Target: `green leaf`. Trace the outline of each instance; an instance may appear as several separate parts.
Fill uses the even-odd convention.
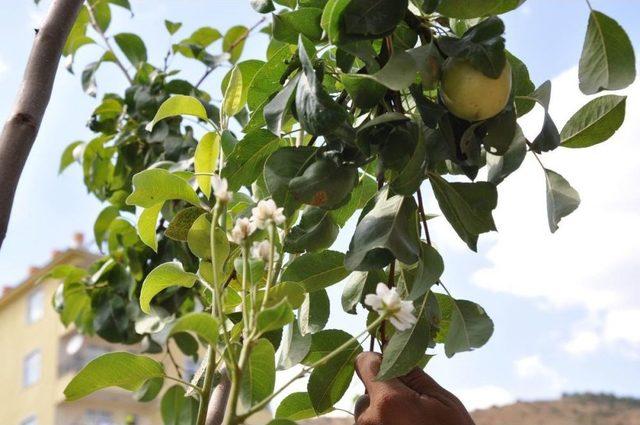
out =
[[[187,236],[187,240],[190,251],[199,258],[204,259],[211,259],[210,235],[211,229],[211,218],[207,215],[203,214],[196,219],[189,230]],[[214,241],[216,252],[216,256],[219,266],[226,260],[230,250],[229,242],[225,233],[221,228],[216,227],[214,235]]]
[[[243,371],[241,386],[241,399],[244,406],[250,407],[256,404],[272,394],[275,386],[275,351],[271,343],[265,339],[260,339],[253,345],[246,368]]]
[[[415,310],[414,315],[418,320],[410,329],[400,332],[396,332],[389,341],[385,349],[384,355],[380,369],[376,379],[382,381],[405,375],[413,369],[422,358],[431,340],[428,309],[428,300],[430,295],[425,295]]]
[[[439,38],[438,47],[448,56],[465,60],[469,60],[473,67],[479,70],[488,77],[496,79],[502,74],[507,60],[505,52],[505,41],[503,36],[505,29],[504,24],[500,18],[494,16],[482,21],[466,31],[460,39],[448,36]]]
[[[228,117],[234,116],[243,109],[246,99],[243,99],[243,77],[239,67],[237,66],[233,68],[230,80],[224,95],[224,99],[222,105],[222,112]]]
[[[390,187],[393,192],[400,195],[411,196],[419,189],[421,184],[425,177],[425,173],[427,165],[427,160],[426,156],[427,152],[423,129],[420,125],[415,148],[409,160],[391,183]]]
[[[301,74],[297,74],[295,77],[289,80],[281,91],[270,101],[264,106],[264,116],[268,129],[277,136],[280,137],[282,132],[282,128],[286,121],[286,119],[290,112],[292,104],[295,100],[295,95],[297,87]]]
[[[305,169],[301,176],[295,177],[289,182],[289,189],[296,200],[302,203],[319,207],[328,210],[337,208],[345,203],[348,198],[350,193],[357,183],[358,173],[357,168],[352,166],[338,166],[335,161],[327,158],[320,158]]]
[[[219,325],[218,321],[209,314],[195,312],[193,313],[189,313],[179,318],[174,322],[169,331],[168,336],[169,337],[182,332],[190,332],[194,333],[206,341],[209,345],[214,346],[216,345],[218,338],[218,329]]]
[[[295,320],[293,310],[286,299],[274,306],[263,310],[258,313],[257,320],[257,331],[261,334],[280,329]]]
[[[296,392],[290,394],[283,399],[277,409],[275,415],[276,418],[280,419],[297,420],[301,420],[313,418],[317,415],[311,403],[308,392]]]
[[[296,10],[273,15],[273,23],[272,34],[274,39],[291,44],[297,44],[300,35],[304,35],[307,38],[315,42],[319,42],[322,37],[322,29],[320,25],[321,16],[323,12],[321,8],[302,7]]]
[[[507,59],[511,66],[512,76],[512,93],[515,98],[515,104],[518,117],[521,117],[533,109],[535,103],[528,99],[518,98],[521,96],[527,96],[535,90],[535,86],[530,77],[529,72],[526,66],[523,62],[508,51],[506,51]]]
[[[367,76],[359,74],[346,74],[342,76],[342,82],[346,90],[356,106],[362,109],[370,109],[377,105],[383,98],[387,91],[388,88]]]
[[[147,49],[142,39],[138,35],[131,33],[119,33],[114,36],[115,42],[133,66],[137,68],[141,64],[147,61]]]
[[[172,286],[191,287],[194,285],[198,278],[195,274],[191,273],[185,272],[182,266],[179,262],[168,262],[158,266],[147,275],[143,282],[140,295],[140,307],[143,312],[150,314],[150,303],[152,298],[163,290]]]
[[[545,111],[545,115],[541,132],[530,145],[531,150],[537,153],[545,152],[553,150],[560,145],[561,140],[559,132],[548,111],[551,97],[551,81],[545,81],[542,85],[535,90],[529,97],[536,100],[541,105]]]
[[[278,206],[283,206],[285,216],[290,216],[302,204],[294,198],[292,193],[289,189],[289,184],[292,179],[301,175],[308,166],[313,162],[317,149],[312,147],[304,146],[302,147],[285,147],[279,149],[269,156],[264,166],[264,178],[267,189],[271,196]]]
[[[188,237],[188,233],[196,219],[206,212],[206,211],[198,207],[189,207],[178,211],[178,212],[171,221],[165,231],[165,235],[173,240],[186,242]]]
[[[346,256],[345,265],[348,270],[366,271],[382,268],[395,259],[407,264],[413,264],[418,260],[420,251],[417,224],[417,207],[413,197],[403,197],[398,195],[390,196],[386,187],[378,195],[375,202],[370,201],[370,207],[357,225]]]
[[[351,314],[356,314],[356,308],[357,304],[363,301],[365,295],[374,292],[377,283],[386,281],[384,273],[380,270],[374,270],[367,272],[353,272],[345,282],[344,288],[341,299],[341,303],[344,311]]]
[[[317,414],[321,414],[329,410],[343,397],[349,386],[354,374],[354,365],[355,359],[362,351],[360,344],[354,343],[353,348],[347,349],[323,365],[315,368],[312,372],[308,382],[307,388],[312,405]],[[318,333],[313,336],[311,350],[304,362],[308,362],[312,359],[319,359],[320,349],[333,351],[349,339],[350,335],[333,331],[335,333]],[[332,337],[331,341],[326,341],[325,337]],[[321,339],[322,345],[318,344]],[[321,338],[317,337],[322,334]]]
[[[562,146],[572,148],[580,148],[592,146],[607,140],[620,128],[625,118],[626,100],[626,96],[606,95],[592,100],[584,106],[570,118],[561,131]]]
[[[148,402],[154,400],[160,392],[164,384],[164,378],[153,378],[146,381],[133,395],[135,400],[139,402]]]
[[[308,354],[311,344],[311,335],[309,334],[303,336],[300,331],[297,321],[294,321],[285,328],[283,334],[278,354],[277,365],[278,365],[278,369],[283,370],[289,369],[299,364]],[[284,416],[291,419],[302,419],[300,418],[291,418],[288,416]],[[277,413],[275,417],[279,417]]]
[[[89,362],[71,381],[65,388],[64,393],[66,400],[71,401],[77,400],[101,389],[114,386],[130,391],[135,391],[149,379],[164,376],[164,369],[162,364],[148,357],[135,355],[127,352],[111,352],[103,355]]]
[[[280,139],[267,130],[260,129],[248,133],[236,146],[228,158],[226,166],[222,171],[222,177],[227,178],[230,190],[236,191],[242,186],[249,186],[258,178],[268,157],[280,147]]]
[[[301,63],[303,68],[296,92],[296,108],[300,125],[309,133],[315,135],[324,135],[330,133],[335,130],[338,126],[346,121],[348,115],[345,109],[333,100],[329,94],[323,89],[322,81],[318,76],[312,62],[312,57],[316,52],[308,52],[303,39],[302,35],[298,44],[298,50]]]
[[[103,61],[96,61],[88,64],[83,71],[81,77],[81,82],[83,90],[87,94],[92,97],[95,97],[97,92],[97,85],[95,75],[100,66]]]
[[[197,419],[198,402],[195,398],[185,396],[185,390],[179,385],[175,385],[168,389],[165,393],[161,401],[160,408],[162,419],[164,425],[193,425]]]
[[[287,419],[274,419],[270,421],[269,421],[267,425],[297,425],[296,422],[291,421]]]
[[[326,325],[330,315],[330,302],[326,290],[319,290],[306,295],[305,299],[299,311],[298,320],[300,331],[303,336],[321,331]]]
[[[348,5],[344,10],[342,17],[345,32],[352,36],[357,36],[358,38],[375,39],[383,37],[392,33],[405,16],[408,5],[408,0],[351,0]]]
[[[341,44],[341,43],[345,37],[342,30],[343,16],[344,11],[350,3],[350,0],[329,0],[325,6],[321,20],[321,26],[326,32],[331,43],[335,45]]]
[[[135,175],[132,180],[134,191],[127,197],[126,202],[129,205],[134,205],[145,208],[153,207],[159,203],[169,200],[182,200],[197,206],[200,205],[200,201],[196,193],[186,181],[180,177],[166,170],[158,168],[145,170]]]
[[[156,237],[156,230],[159,214],[164,204],[164,200],[155,205],[144,209],[138,218],[137,227],[138,234],[140,237],[141,241],[154,250],[154,252],[157,252],[158,244]]]
[[[252,80],[250,86],[248,93],[247,102],[250,110],[255,111],[275,93],[281,89],[283,82],[280,81],[283,75],[288,68],[290,60],[292,56],[291,46],[286,45],[278,50],[269,58],[268,62],[259,69]]]
[[[213,132],[207,132],[201,139],[196,148],[194,156],[194,165],[195,173],[213,173],[215,170],[217,165],[220,149],[220,134]],[[208,199],[211,194],[211,176],[207,175],[202,175],[200,176],[196,176],[196,180],[200,189]]]
[[[337,238],[339,231],[339,227],[334,223],[329,211],[314,207],[306,208],[298,225],[293,227],[287,235],[284,242],[284,251],[292,253],[298,253],[319,251],[330,247]]]
[[[377,184],[375,180],[365,175],[361,177],[359,182],[352,192],[348,203],[335,210],[332,210],[330,213],[334,221],[338,226],[343,227],[356,211],[362,209],[377,192]]]
[[[546,186],[547,196],[547,206],[549,226],[552,233],[558,230],[558,225],[562,218],[567,216],[577,209],[580,204],[580,197],[578,193],[563,176],[549,169],[545,169]]]
[[[345,278],[348,274],[344,266],[344,254],[334,251],[327,250],[315,253],[308,253],[294,259],[285,270],[282,276],[282,281],[295,282],[299,284],[308,292],[318,291],[334,284]]]
[[[178,22],[173,22],[165,19],[164,21],[165,27],[169,33],[171,35],[175,34],[182,26],[182,23]]]
[[[71,164],[76,160],[74,156],[74,151],[80,146],[84,144],[82,141],[76,141],[67,146],[62,154],[58,173],[60,174]]]
[[[471,18],[502,14],[514,9],[523,4],[527,0],[440,0],[437,11],[446,16],[454,18],[460,18],[467,19]]]
[[[428,292],[432,286],[438,282],[444,271],[444,263],[442,258],[436,249],[431,245],[422,242],[421,247],[421,254],[415,276],[409,287],[410,291],[407,297],[410,300],[417,300]]]
[[[603,90],[618,90],[628,87],[636,78],[635,54],[630,39],[624,30],[616,21],[599,11],[591,10],[589,21],[579,65],[579,83],[581,91],[588,95],[597,93]]]
[[[286,299],[293,309],[296,309],[300,307],[304,301],[305,297],[305,292],[301,285],[293,282],[280,282],[272,287],[269,294],[268,305],[273,306]]]
[[[272,0],[250,0],[250,3],[253,9],[259,13],[267,13],[271,12],[275,10],[275,7]]]
[[[183,115],[194,116],[207,122],[208,118],[206,110],[200,101],[194,97],[182,95],[174,95],[162,103],[152,121],[147,124],[146,129],[148,131],[152,131],[155,125],[160,121],[167,118]]]
[[[432,188],[441,210],[446,218],[461,238],[472,250],[476,251],[478,236],[483,233],[496,230],[495,224],[492,215],[492,210],[497,206],[497,191],[495,185],[487,182],[465,183],[449,183],[437,174],[429,173]]]
[[[477,304],[470,301],[462,300],[457,300],[445,295],[440,294],[436,294],[442,317],[441,326],[441,331],[444,335],[445,352],[448,357],[452,357],[457,353],[468,351],[481,347],[488,341],[493,333],[494,327],[493,322],[482,307]]]
[[[235,64],[240,57],[244,48],[244,47],[249,30],[247,27],[239,25],[240,26],[235,26],[229,29],[225,35],[223,41],[223,51],[230,54],[229,62]]]
[[[505,153],[501,156],[488,153],[486,155],[486,160],[488,168],[488,174],[487,181],[497,185],[501,183],[508,176],[519,168],[525,158],[527,151],[526,139],[520,126],[516,126],[516,131],[509,147]]]

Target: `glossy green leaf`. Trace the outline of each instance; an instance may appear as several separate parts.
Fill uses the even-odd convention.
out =
[[[164,23],[166,28],[170,35],[174,34],[182,27],[182,23],[178,22],[173,22],[165,19]]]
[[[383,359],[376,379],[383,381],[405,375],[415,367],[421,359],[428,347],[431,337],[429,333],[428,313],[427,309],[429,296],[425,295],[415,308],[414,315],[418,320],[410,329],[395,333],[391,338],[386,346]]]
[[[232,71],[230,80],[224,95],[224,99],[222,105],[222,112],[228,117],[234,116],[241,111],[244,106],[246,99],[243,99],[243,94],[246,93],[243,89],[243,77],[239,67],[235,66]]]
[[[327,250],[315,253],[308,253],[294,259],[286,268],[282,276],[282,281],[295,282],[299,284],[308,292],[318,291],[334,284],[340,281],[346,277],[348,273],[344,266],[344,254],[334,251]]]
[[[156,231],[159,215],[164,203],[163,201],[151,207],[145,208],[140,215],[138,219],[137,226],[138,235],[140,236],[141,241],[151,248],[156,252],[158,244],[156,236]]]
[[[314,334],[324,329],[328,321],[330,314],[330,302],[326,290],[319,290],[307,294],[303,303],[299,310],[298,321],[300,331],[302,335]]]
[[[142,39],[138,35],[131,33],[119,33],[114,36],[114,40],[120,49],[134,67],[138,67],[141,64],[147,61],[147,49]]]
[[[294,253],[298,253],[319,251],[330,247],[337,238],[339,231],[339,227],[334,223],[329,211],[314,207],[308,207],[304,212],[299,224],[291,228],[284,241],[284,248],[286,252]]]
[[[273,15],[273,26],[272,31],[273,37],[277,40],[294,45],[298,43],[299,36],[302,34],[309,39],[316,42],[320,41],[322,37],[322,29],[320,25],[320,21],[323,10],[319,8],[307,7],[302,7],[293,11],[276,14]]]
[[[143,282],[140,295],[140,306],[142,311],[148,314],[150,313],[150,303],[153,297],[165,289],[173,286],[190,287],[194,285],[198,278],[195,274],[191,273],[185,272],[181,264],[177,262],[168,262],[158,266],[149,273]]]
[[[356,211],[361,210],[368,203],[370,199],[374,197],[377,191],[377,184],[375,180],[365,175],[361,177],[359,182],[352,192],[349,202],[337,209],[331,211],[330,213],[334,221],[338,226],[343,227]]]
[[[227,163],[222,172],[222,177],[227,178],[231,190],[237,190],[242,186],[247,186],[254,182],[259,176],[268,157],[280,147],[280,140],[268,130],[260,129],[247,134],[236,146],[227,159]]]
[[[509,147],[505,153],[501,156],[488,153],[486,155],[486,160],[488,168],[488,174],[487,181],[495,184],[499,184],[508,176],[519,168],[525,158],[527,151],[526,139],[521,128],[517,125],[516,131]]]
[[[444,215],[463,241],[473,250],[477,250],[478,235],[491,231],[497,230],[491,213],[497,204],[497,191],[495,185],[487,182],[465,183],[449,183],[437,174],[429,173],[431,183],[435,196]]]
[[[552,233],[558,230],[558,225],[562,218],[567,216],[577,209],[581,202],[579,194],[569,183],[563,176],[549,169],[545,169],[545,173],[547,197],[547,206],[549,226]]]
[[[295,319],[293,311],[287,300],[285,299],[275,306],[265,309],[259,312],[257,318],[257,331],[261,334],[280,329],[290,323]]]
[[[342,82],[346,90],[356,106],[363,109],[370,109],[377,105],[383,98],[387,91],[385,86],[366,76],[358,74],[346,74],[342,76]]]
[[[464,18],[464,19],[494,15],[505,13],[518,7],[527,0],[441,0],[438,6],[437,11],[446,16],[454,18]]]
[[[343,14],[350,2],[350,0],[328,0],[323,12],[321,19],[321,25],[327,34],[329,39],[333,44],[337,45],[341,43],[345,37],[342,30],[343,20]]]
[[[551,81],[546,81],[532,93],[529,97],[536,100],[545,110],[545,114],[542,128],[539,134],[530,145],[531,150],[537,153],[545,152],[553,150],[559,146],[561,142],[560,134],[548,111],[551,97]]]
[[[194,165],[195,173],[212,173],[216,170],[220,149],[220,134],[213,132],[207,132],[200,140],[196,148],[194,156]],[[200,176],[196,176],[196,180],[200,189],[207,198],[209,198],[211,194],[211,176],[207,175],[202,175]]]
[[[488,341],[493,333],[494,327],[493,322],[482,307],[475,303],[464,300],[457,300],[445,295],[437,294],[437,298],[442,317],[441,325],[441,331],[444,335],[445,352],[447,357],[451,357],[457,353],[468,351],[481,347]]]
[[[428,292],[432,286],[438,282],[444,271],[444,263],[442,257],[432,245],[421,243],[421,253],[414,279],[411,283],[409,288],[410,290],[407,298],[411,300],[417,300]]]
[[[364,298],[366,294],[375,292],[375,288],[378,283],[386,281],[386,275],[380,270],[373,270],[368,272],[354,272],[346,279],[341,299],[341,303],[344,311],[351,314],[356,314],[356,308],[357,304],[363,302]]]
[[[174,385],[165,392],[160,404],[160,411],[164,425],[193,425],[197,419],[198,401],[191,397],[187,397],[182,386],[178,385]]]
[[[592,146],[607,140],[618,130],[624,121],[626,109],[626,96],[606,95],[592,100],[584,106],[570,118],[561,131],[562,146],[572,148],[580,148]]]
[[[99,249],[102,249],[102,245],[105,239],[109,227],[113,221],[115,219],[120,216],[120,212],[119,208],[112,206],[107,206],[99,213],[94,224],[93,230],[95,241]]]
[[[248,28],[240,25],[241,26],[235,26],[229,29],[225,35],[223,39],[223,51],[230,54],[229,62],[235,64],[242,54],[248,33]]]
[[[285,328],[278,353],[277,362],[278,369],[283,370],[289,369],[299,364],[307,355],[311,346],[311,335],[309,334],[303,336],[300,331],[297,321],[294,321]],[[289,416],[283,416],[292,419],[302,419],[300,418],[292,418]],[[279,417],[277,413],[275,417]]]
[[[286,119],[290,112],[292,104],[295,100],[295,95],[297,87],[301,74],[297,74],[295,77],[288,81],[282,90],[270,101],[264,106],[264,116],[268,129],[277,136],[280,136],[282,132],[282,128],[285,123]]]
[[[246,368],[243,371],[241,386],[241,401],[245,406],[250,407],[256,404],[272,394],[275,386],[275,352],[271,343],[265,339],[260,339],[253,345]]]
[[[77,149],[81,149],[81,147],[84,143],[81,141],[76,141],[67,146],[63,152],[60,163],[58,173],[60,174],[70,165],[77,159],[74,156]]]
[[[103,355],[89,362],[71,381],[64,390],[64,395],[68,401],[77,400],[101,389],[114,386],[130,391],[135,391],[149,379],[164,376],[164,369],[162,364],[148,357],[135,355],[127,352],[111,352]]]
[[[129,205],[134,205],[145,208],[153,207],[159,203],[169,200],[182,200],[198,206],[200,201],[196,193],[184,179],[163,169],[157,168],[145,170],[135,175],[132,181],[135,190],[127,197],[126,202]]]
[[[375,201],[370,202],[370,208],[358,223],[345,258],[345,265],[348,270],[353,270],[365,271],[382,268],[395,259],[407,264],[413,264],[418,260],[420,251],[417,224],[417,206],[413,198],[396,195],[390,196],[386,187],[378,195]]]
[[[211,259],[210,235],[211,231],[211,218],[203,214],[196,219],[189,230],[187,236],[187,240],[189,248],[193,254],[202,259]],[[227,259],[230,249],[229,243],[225,233],[221,228],[216,227],[214,235],[214,241],[216,252],[217,261],[222,262]]]
[[[426,176],[427,159],[426,157],[427,149],[425,141],[423,128],[419,127],[415,148],[409,160],[390,184],[390,188],[394,193],[405,196],[411,196],[419,189],[422,182]]]
[[[250,3],[254,10],[259,13],[267,13],[271,12],[275,10],[275,7],[272,0],[250,0]]]
[[[344,23],[344,31],[350,35],[370,39],[375,39],[391,34],[404,17],[408,6],[408,0],[351,0],[342,14],[342,19]]]
[[[195,312],[193,313],[189,313],[179,318],[174,322],[169,331],[168,336],[172,336],[182,332],[190,332],[195,334],[205,340],[209,345],[213,346],[217,343],[219,322],[209,314]]]
[[[194,116],[205,121],[209,119],[206,110],[200,101],[194,97],[182,95],[174,95],[161,104],[152,121],[148,123],[146,127],[147,131],[152,131],[155,125],[160,121],[167,118],[184,115]]]
[[[290,46],[284,46],[277,50],[274,54],[257,72],[251,82],[247,100],[250,110],[255,110],[272,96],[276,92],[280,90],[283,82],[280,81],[288,66],[288,62],[291,58],[293,53]]]
[[[589,17],[589,21],[579,65],[579,78],[580,88],[583,93],[588,95],[597,93],[603,90],[619,90],[627,87],[635,80],[636,74],[635,55],[630,39],[622,27],[612,18],[598,11],[592,10]]]
[[[283,206],[285,216],[290,216],[301,204],[293,195],[289,188],[289,184],[292,179],[301,175],[308,166],[313,162],[317,149],[312,147],[305,147],[287,147],[281,148],[269,156],[264,166],[264,179],[268,190],[271,196],[278,206]]]
[[[272,287],[269,294],[268,306],[273,306],[286,299],[293,309],[296,309],[300,307],[304,301],[305,297],[305,292],[303,287],[297,283],[291,282],[280,282]]]
[[[534,106],[535,102],[528,99],[519,98],[519,97],[528,95],[535,90],[535,86],[530,77],[529,72],[526,66],[523,62],[508,51],[507,50],[506,55],[512,71],[512,92],[515,97],[515,104],[518,117],[520,117],[532,110]]]
[[[301,420],[313,418],[317,415],[311,403],[308,392],[296,392],[290,394],[282,400],[276,411],[275,415],[277,419],[297,420]]]
[[[289,183],[289,189],[296,200],[304,204],[315,206],[328,210],[337,208],[346,202],[351,192],[357,183],[358,173],[357,169],[353,166],[337,165],[332,159],[322,158],[314,162],[305,169],[301,176],[292,178]]]

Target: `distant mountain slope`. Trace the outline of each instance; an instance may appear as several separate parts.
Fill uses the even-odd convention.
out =
[[[602,394],[574,394],[572,395],[564,395],[560,400],[531,402],[518,402],[511,405],[476,411],[471,414],[477,425],[640,425],[640,400],[629,398],[619,398],[612,395]],[[316,420],[300,423],[306,425],[353,425],[353,418],[321,418]]]

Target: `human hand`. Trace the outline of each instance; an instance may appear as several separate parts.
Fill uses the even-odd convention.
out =
[[[359,355],[356,361],[356,370],[368,393],[357,401],[355,411],[356,425],[475,425],[466,409],[458,398],[443,388],[429,376],[417,367],[405,376],[385,381],[377,381],[375,378],[379,371],[382,359],[378,353],[366,352]]]

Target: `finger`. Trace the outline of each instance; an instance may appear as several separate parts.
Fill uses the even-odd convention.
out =
[[[399,378],[399,380],[411,389],[417,392],[417,393],[429,396],[444,402],[445,402],[455,396],[442,387],[430,376],[421,369],[416,367],[406,375]]]
[[[355,404],[354,413],[354,414],[356,421],[357,421],[359,417],[363,415],[365,411],[369,408],[370,403],[370,399],[368,395],[367,396],[366,394],[359,397]]]
[[[377,381],[376,377],[380,369],[382,358],[380,354],[370,352],[360,353],[356,360],[356,372],[363,383],[372,401],[374,401],[381,396],[387,396],[396,393],[406,393],[410,390],[398,379],[392,379],[385,381]]]

